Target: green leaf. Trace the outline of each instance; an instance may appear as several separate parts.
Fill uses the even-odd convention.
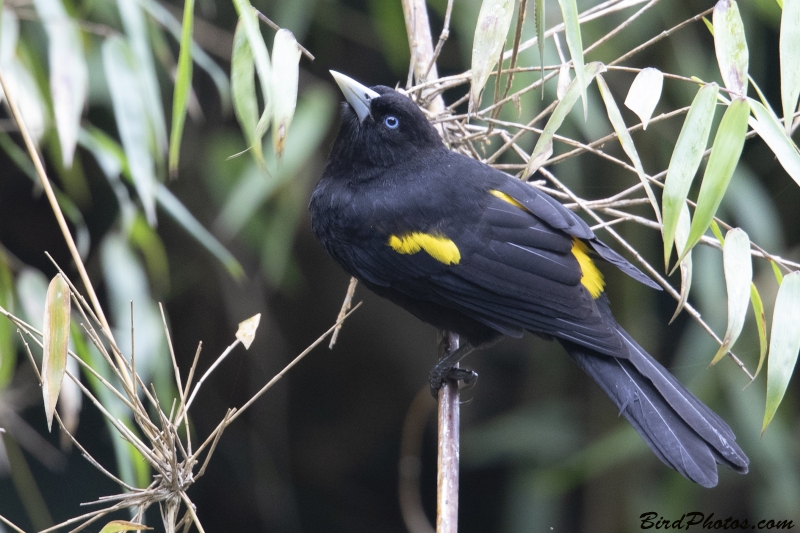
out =
[[[121,520],[115,520],[107,523],[100,531],[100,533],[120,533],[130,531],[152,530],[152,528],[142,524]]]
[[[681,285],[679,301],[670,323],[675,319],[685,306],[690,291],[693,271],[692,270],[692,256],[690,250],[680,263],[681,281]],[[678,254],[682,253],[687,242],[691,224],[691,219],[688,206],[684,201],[679,217],[677,226],[675,232],[675,243]]]
[[[180,43],[180,50],[173,96],[172,125],[170,136],[169,161],[169,170],[171,175],[177,175],[182,135],[186,116],[188,102],[191,90],[193,64],[191,54],[194,16],[194,0],[184,0],[183,28]]]
[[[778,407],[782,400],[795,367],[800,347],[800,294],[800,272],[792,272],[784,277],[776,298],[773,315],[768,362],[766,406],[762,427],[762,435],[773,418]]]
[[[197,43],[192,42],[191,51],[192,57],[197,66],[203,70],[209,75],[216,87],[219,94],[223,115],[227,116],[230,112],[230,85],[227,75]],[[181,41],[183,29],[182,25],[175,16],[159,3],[153,0],[137,0],[150,16],[166,29],[177,40]]]
[[[263,157],[262,143],[257,135],[257,126],[259,118],[258,104],[254,83],[255,67],[253,57],[241,18],[235,29],[232,55],[231,76],[231,83],[234,112],[247,141],[249,149],[252,153],[256,162],[263,168],[265,164]]]
[[[719,125],[701,186],[687,246],[687,250],[694,247],[708,228],[721,202],[742,152],[746,133],[750,107],[746,99],[736,98],[728,107]]]
[[[780,266],[772,258],[768,258],[770,265],[772,266],[773,272],[776,278],[778,285],[782,284],[784,277],[780,269]]]
[[[0,321],[0,390],[4,390],[14,375],[16,369],[17,355],[14,344],[14,324],[10,321],[3,318]],[[6,310],[13,311],[14,307],[13,290],[13,280],[11,270],[9,264],[9,259],[4,250],[0,249],[0,307]]]
[[[506,41],[514,10],[515,0],[483,0],[477,21],[473,43],[471,61],[471,82],[469,102],[469,112],[473,113],[478,110],[483,89],[491,73],[497,64]]]
[[[256,70],[262,92],[262,96],[265,107],[257,127],[256,139],[258,143],[268,129],[271,116],[269,110],[272,100],[270,91],[271,65],[266,45],[261,34],[255,11],[248,0],[234,0],[234,5],[237,11],[253,56]]]
[[[48,35],[48,52],[50,88],[57,131],[60,143],[64,167],[71,168],[73,160],[81,117],[88,93],[88,69],[82,46],[80,33],[77,24],[68,14],[60,0],[35,0],[34,5]]]
[[[601,75],[597,75],[597,79],[598,87],[606,107],[608,117],[617,135],[623,149],[632,162],[653,208],[658,222],[661,223],[661,216],[657,201],[644,170],[631,136],[626,126],[610,90]]]
[[[156,196],[158,203],[165,212],[187,231],[198,242],[220,261],[234,279],[242,279],[244,275],[244,270],[238,261],[192,214],[172,193],[167,187],[159,183],[156,189]]]
[[[578,18],[578,14],[576,0],[559,0],[563,19],[565,26],[565,36],[575,70],[583,104],[584,120],[586,120],[588,115],[588,103],[586,89],[588,82],[584,80],[585,75],[584,66],[583,50],[580,25]]]
[[[660,70],[650,67],[648,67],[639,72],[631,85],[624,104],[639,117],[642,122],[643,129],[646,130],[647,126],[661,95],[663,84],[663,75]]]
[[[720,230],[719,226],[716,221],[712,219],[710,226],[712,232],[719,242],[720,246],[724,247],[725,243],[725,239],[722,235],[721,228]]]
[[[69,342],[70,314],[71,304],[69,287],[62,275],[58,274],[52,280],[49,285],[46,296],[43,324],[43,357],[41,373],[44,404],[48,426],[48,430],[52,430],[52,421],[66,367],[66,361]]]
[[[580,88],[577,76],[570,84],[564,96],[557,105],[539,137],[523,174],[523,178],[526,179],[542,166],[553,153],[553,137],[574,105],[581,93],[586,87]],[[606,71],[605,65],[599,62],[593,62],[585,65],[583,78],[586,84],[591,83],[595,76]]]
[[[730,349],[738,338],[743,327],[750,297],[752,281],[752,263],[750,253],[750,240],[746,233],[737,227],[729,231],[725,237],[723,249],[723,261],[728,301],[728,319],[726,332],[722,344],[712,360],[711,365],[716,364]]]
[[[787,173],[800,185],[800,154],[797,147],[781,126],[778,119],[771,110],[755,99],[748,99],[755,119],[750,119],[750,125],[770,148]]]
[[[545,29],[545,4],[544,0],[534,0],[534,20],[536,31],[540,62],[540,68],[541,78],[544,79],[544,63]],[[542,84],[542,99],[544,96],[544,84]]]
[[[719,0],[715,5],[712,18],[714,31],[715,50],[720,71],[725,87],[741,96],[746,96],[747,90],[749,55],[743,25],[736,0]]]
[[[148,221],[152,226],[156,223],[155,200],[155,191],[157,182],[155,172],[155,164],[150,149],[150,130],[148,116],[139,83],[131,51],[125,39],[119,36],[113,36],[105,40],[102,46],[103,63],[118,129],[132,178]]]
[[[700,165],[707,144],[716,105],[718,90],[717,84],[712,83],[702,87],[695,97],[688,112],[671,157],[662,194],[664,252],[665,268],[668,268],[679,217],[685,203],[694,177]]]
[[[160,158],[167,153],[168,140],[162,99],[154,62],[146,20],[141,6],[138,1],[123,0],[116,0],[125,32],[129,39],[131,57],[127,60],[128,66],[135,74],[134,84],[127,89],[131,92],[139,90],[139,98],[143,103],[143,110],[146,121],[155,140],[156,149],[153,153],[159,158],[159,162],[164,161]]]
[[[797,56],[800,45],[800,2],[790,0],[782,9],[779,45],[781,80],[781,94],[785,131],[786,135],[791,135],[791,128],[794,113],[797,108],[798,96],[800,96],[800,63]]]
[[[763,304],[759,293],[754,283],[751,283],[750,299],[752,304],[759,337],[759,359],[756,371],[753,376],[753,381],[759,374],[766,357],[768,345],[767,340],[767,326]]]
[[[273,146],[276,153],[280,158],[283,152],[289,128],[292,121],[297,103],[297,97],[299,74],[299,63],[301,52],[294,36],[290,30],[281,29],[276,32],[274,40],[272,54],[272,62],[273,66],[271,87],[273,120],[272,118]]]

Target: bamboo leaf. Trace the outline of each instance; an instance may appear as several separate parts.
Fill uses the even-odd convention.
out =
[[[115,520],[107,523],[100,531],[100,533],[121,533],[127,531],[134,531],[150,530],[154,529],[143,524],[136,523],[122,520]]]
[[[77,24],[68,14],[61,0],[35,0],[34,5],[48,35],[48,57],[50,88],[54,114],[61,150],[64,168],[71,168],[76,146],[81,117],[88,93],[88,69]]]
[[[624,104],[639,117],[642,122],[643,129],[646,130],[647,126],[661,95],[663,84],[663,75],[660,70],[650,67],[648,67],[639,72],[631,85]]]
[[[723,116],[718,129],[700,189],[687,247],[683,253],[695,246],[709,226],[727,189],[743,148],[749,114],[748,100],[741,98],[737,98],[731,103]]]
[[[784,276],[783,275],[778,264],[772,258],[768,258],[770,264],[772,268],[777,281],[778,285],[782,284]]]
[[[42,387],[45,410],[48,426],[48,430],[52,430],[52,421],[65,371],[69,339],[71,301],[68,284],[60,273],[53,278],[48,287],[45,304],[43,327]]]
[[[193,65],[191,51],[193,43],[192,39],[194,18],[194,0],[184,0],[183,27],[180,42],[180,50],[176,75],[176,79],[173,96],[172,125],[170,136],[169,161],[169,170],[171,175],[177,175],[182,135],[186,116],[188,102],[191,90],[192,76],[192,69]]]
[[[800,154],[797,147],[781,126],[779,121],[772,111],[757,100],[748,98],[754,117],[750,119],[749,124],[758,134],[770,148],[787,173],[800,185]]]
[[[729,231],[724,239],[723,254],[723,261],[728,301],[728,319],[726,332],[722,344],[710,364],[715,364],[724,356],[737,340],[743,327],[751,292],[752,278],[752,263],[750,253],[750,240],[746,233],[737,227]]]
[[[774,308],[770,341],[767,374],[767,389],[765,413],[762,426],[762,435],[773,418],[778,407],[782,400],[795,367],[800,347],[800,295],[800,272],[793,272],[785,276],[778,291]]]
[[[484,87],[499,58],[506,41],[514,10],[515,0],[483,0],[477,21],[473,42],[471,62],[471,81],[469,105],[469,112],[473,113],[478,109]]]
[[[241,18],[235,29],[232,57],[231,74],[231,83],[234,111],[255,160],[260,167],[264,168],[264,164],[262,144],[257,136],[257,126],[259,118],[258,104],[254,84],[255,67],[252,53]]]
[[[653,208],[658,222],[661,223],[661,215],[656,198],[651,187],[630,134],[613,97],[610,90],[601,75],[597,76],[598,87],[606,107],[607,114],[617,135],[623,149],[632,162]]]
[[[577,76],[571,83],[564,96],[557,105],[539,137],[523,174],[523,178],[526,179],[542,166],[552,154],[553,148],[552,140],[555,133],[560,127],[568,114],[572,109],[581,93]],[[593,62],[585,65],[583,78],[588,85],[598,74],[606,71],[606,66],[599,62]]]
[[[707,144],[715,109],[718,87],[714,82],[701,88],[695,97],[688,112],[671,157],[666,177],[662,198],[665,269],[668,267],[680,213],[684,206],[694,177],[699,167]]]
[[[584,120],[586,120],[588,115],[588,104],[586,90],[588,84],[585,80],[583,50],[576,0],[559,0],[559,4],[561,8],[563,20],[565,25],[565,36],[575,70],[583,104]]]
[[[150,131],[146,106],[143,100],[131,52],[124,38],[116,35],[107,39],[102,46],[103,63],[118,129],[130,173],[144,210],[148,223],[154,226],[156,222],[155,201],[155,191],[157,182],[155,172],[155,162],[150,151]]]
[[[260,85],[265,108],[257,125],[255,143],[260,143],[263,136],[269,127],[269,122],[271,115],[269,111],[272,101],[270,88],[271,72],[271,65],[268,52],[259,27],[255,11],[248,0],[234,0],[234,5],[240,18],[253,58]]]
[[[781,18],[779,46],[781,79],[781,96],[784,120],[784,132],[790,136],[794,113],[797,108],[798,96],[800,96],[800,63],[797,56],[800,45],[800,2],[790,0],[784,5]]]
[[[754,380],[759,374],[766,357],[768,345],[767,340],[767,326],[763,304],[761,297],[754,283],[751,283],[750,299],[752,304],[759,337],[759,359],[756,371],[753,376]]]
[[[719,0],[715,5],[712,18],[714,34],[715,49],[718,63],[723,81],[726,88],[742,96],[746,96],[747,91],[749,55],[742,21],[736,0]]]
[[[687,301],[691,286],[692,276],[692,256],[690,250],[680,263],[681,281],[680,295],[678,304],[670,322],[674,321],[684,307]],[[688,206],[684,201],[679,217],[677,226],[675,232],[675,243],[678,254],[682,253],[687,242],[691,224],[691,219]]]
[[[280,158],[284,149],[286,137],[295,112],[297,101],[299,70],[299,63],[301,52],[294,36],[290,30],[281,29],[276,32],[274,40],[272,54],[272,82],[271,86],[273,119],[272,117],[273,146],[276,153]]]
[[[534,21],[536,30],[538,50],[539,50],[541,78],[544,78],[544,63],[545,29],[545,4],[544,0],[534,0]],[[542,84],[542,99],[544,96],[544,84]]]

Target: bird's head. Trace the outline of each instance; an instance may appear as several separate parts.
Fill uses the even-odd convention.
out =
[[[352,166],[364,164],[374,167],[386,167],[416,155],[421,151],[441,149],[442,143],[441,138],[415,103],[406,96],[388,87],[383,86],[367,87],[352,79],[335,71],[330,71],[345,96],[346,102],[343,106],[342,123],[331,156],[338,159],[335,163]]]

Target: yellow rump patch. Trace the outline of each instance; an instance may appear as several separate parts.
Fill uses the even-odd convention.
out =
[[[458,264],[461,258],[459,249],[453,241],[446,237],[419,232],[412,232],[400,236],[392,235],[389,237],[388,244],[392,249],[401,254],[414,254],[422,250],[438,261],[446,265],[454,264]]]
[[[498,190],[489,190],[488,192],[494,196],[512,205],[521,209],[525,210],[525,207],[511,196],[505,193]]]
[[[589,292],[594,299],[598,298],[604,289],[604,279],[602,274],[588,254],[588,248],[585,243],[576,238],[573,238],[573,246],[571,251],[578,261],[582,273],[581,282]]]

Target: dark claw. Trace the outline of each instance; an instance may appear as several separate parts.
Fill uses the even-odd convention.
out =
[[[462,382],[466,385],[473,386],[477,382],[478,374],[473,370],[461,368],[442,368],[434,367],[431,372],[429,378],[431,393],[433,397],[438,399],[438,392],[445,380],[452,380],[458,382]]]

